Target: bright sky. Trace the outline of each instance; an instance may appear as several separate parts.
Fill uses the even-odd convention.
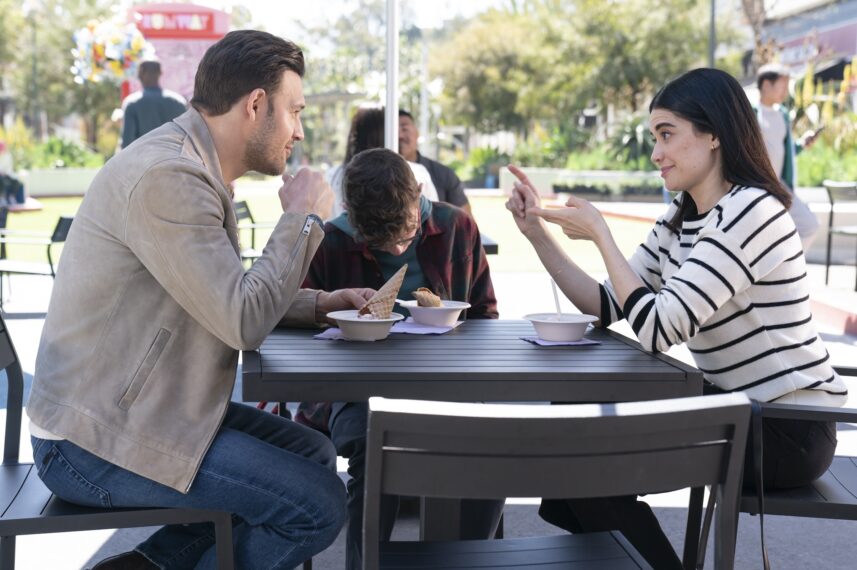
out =
[[[297,19],[307,24],[316,25],[333,20],[359,3],[354,0],[326,0],[318,2],[307,2],[303,0],[237,0],[233,2],[226,0],[197,0],[196,3],[227,11],[231,5],[242,5],[248,8],[252,14],[254,23],[261,23],[267,31],[289,38],[299,40]],[[470,16],[498,4],[498,0],[469,0],[465,2],[458,0],[401,0],[416,17],[416,23],[419,27],[428,28],[440,26],[445,19],[451,19],[457,15]]]

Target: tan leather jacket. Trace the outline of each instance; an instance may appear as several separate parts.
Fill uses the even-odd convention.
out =
[[[323,232],[314,215],[282,214],[262,255],[247,271],[239,258],[237,222],[208,128],[199,113],[192,109],[112,158],[95,178],[76,215],[61,258],[38,353],[33,386],[27,409],[32,422],[121,467],[186,493],[222,420],[233,388],[239,349],[256,349],[287,311],[292,321],[313,322],[317,291],[298,291]]]

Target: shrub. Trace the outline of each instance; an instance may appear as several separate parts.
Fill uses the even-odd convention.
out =
[[[50,137],[47,141],[34,147],[30,159],[29,168],[55,168],[72,167],[95,168],[103,166],[104,160],[101,155],[90,150],[82,144],[57,137]]]
[[[833,146],[822,139],[815,144],[798,155],[797,162],[798,186],[820,186],[825,179],[845,181],[850,180],[857,180],[857,149],[848,150],[840,152]]]
[[[560,168],[564,166],[570,153],[575,149],[583,148],[590,136],[588,132],[578,128],[564,129],[555,129],[548,136],[543,129],[539,129],[526,141],[517,145],[513,157],[514,163],[525,166],[538,167],[551,167]]]
[[[506,153],[500,152],[497,148],[491,147],[481,147],[472,150],[469,155],[460,176],[463,180],[470,181],[478,186],[484,184],[488,187],[493,187],[488,182],[488,177],[492,176],[495,183],[493,186],[496,187],[496,182],[500,166],[510,163],[510,156]]]

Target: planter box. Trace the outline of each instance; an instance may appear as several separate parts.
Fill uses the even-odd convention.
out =
[[[99,169],[73,168],[59,168],[55,169],[34,169],[28,172],[26,176],[21,175],[21,179],[25,186],[28,195],[35,197],[62,196],[81,196],[85,194]]]
[[[543,197],[551,197],[563,188],[580,187],[591,187],[595,188],[633,186],[635,182],[655,188],[660,188],[663,184],[658,172],[612,171],[579,171],[551,168],[536,168],[524,167],[522,169]],[[614,190],[611,194],[602,193],[596,194],[598,201],[631,200],[658,201],[660,195],[657,190],[641,194],[631,194],[623,196],[620,192]],[[500,188],[508,192],[516,179],[506,167],[500,169]]]

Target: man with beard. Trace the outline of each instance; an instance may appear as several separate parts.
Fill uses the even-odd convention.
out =
[[[319,218],[329,215],[333,195],[320,174],[305,170],[284,179],[279,195],[283,212],[260,258],[246,271],[241,263],[230,183],[249,170],[280,175],[294,144],[304,138],[300,114],[305,105],[302,92],[303,56],[297,45],[263,32],[244,30],[229,33],[207,51],[197,70],[192,108],[176,120],[151,132],[107,163],[94,180],[79,209],[60,262],[37,359],[32,392],[28,405],[35,461],[44,484],[62,499],[82,505],[120,507],[193,507],[233,512],[236,568],[291,568],[324,549],[335,539],[345,519],[345,492],[335,470],[335,450],[320,433],[231,400],[239,350],[256,349],[275,325],[284,320],[313,324],[329,311],[362,305],[368,290],[322,292],[299,289],[323,233]],[[214,566],[212,525],[167,525],[132,551],[97,564],[99,570]]]

